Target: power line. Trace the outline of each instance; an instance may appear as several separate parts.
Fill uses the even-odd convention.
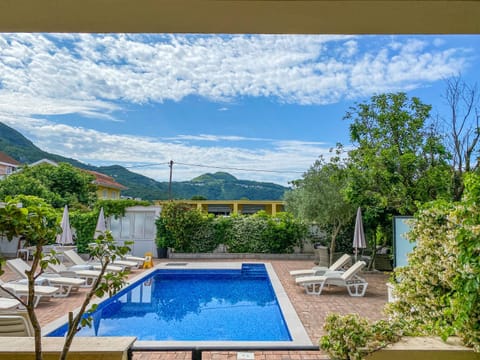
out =
[[[275,170],[257,169],[249,168],[251,169],[233,167],[219,166],[196,164],[177,162],[170,161],[165,163],[157,163],[138,165],[133,165],[124,168],[132,168],[149,167],[154,166],[167,165],[171,167],[174,164],[197,167],[207,168],[211,168],[225,170],[249,171],[259,172],[276,173],[288,173],[303,174],[305,171],[283,170]]]

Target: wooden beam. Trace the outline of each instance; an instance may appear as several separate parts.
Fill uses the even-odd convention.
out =
[[[480,34],[480,1],[474,0],[133,0],[1,0],[0,5],[0,32],[77,32],[102,33],[119,32],[142,33],[276,33],[341,34]]]

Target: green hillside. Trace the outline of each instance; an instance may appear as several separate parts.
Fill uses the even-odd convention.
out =
[[[168,199],[168,182],[159,182],[137,173],[132,172],[122,166],[116,165],[98,167],[82,163],[77,160],[46,152],[40,149],[16,130],[0,122],[0,150],[22,163],[28,164],[45,158],[58,162],[66,162],[80,168],[97,171],[112,176],[115,180],[128,188],[121,195],[148,200],[163,200]],[[218,172],[213,174],[208,173],[195,178],[189,181],[177,182],[172,182],[172,197],[176,199],[190,199],[195,196],[201,196],[210,200],[227,200],[238,199],[261,200],[281,200],[287,188],[277,184],[244,180],[240,180],[226,172]]]

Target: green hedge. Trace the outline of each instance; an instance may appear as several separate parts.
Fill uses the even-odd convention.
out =
[[[214,217],[192,208],[186,204],[172,202],[165,205],[162,210],[161,220],[157,221],[157,244],[165,244],[168,238],[168,246],[179,252],[211,252],[220,244],[226,244],[230,253],[292,253],[294,246],[299,244],[307,233],[307,226],[288,213],[280,213],[274,216],[261,212],[251,216],[241,215],[236,215],[229,217]]]

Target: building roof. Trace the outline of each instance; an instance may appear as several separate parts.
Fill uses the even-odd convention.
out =
[[[10,165],[16,167],[20,166],[20,164],[19,162],[3,152],[0,151],[0,163],[7,164],[5,165]]]
[[[44,158],[30,164],[29,166],[35,166],[43,164],[48,164],[54,166],[58,166],[58,163],[54,161]]]
[[[108,188],[112,188],[120,190],[124,190],[128,188],[117,182],[111,177],[107,175],[95,171],[89,170],[84,170],[88,173],[92,174],[95,178],[94,182],[96,185],[103,186]]]

